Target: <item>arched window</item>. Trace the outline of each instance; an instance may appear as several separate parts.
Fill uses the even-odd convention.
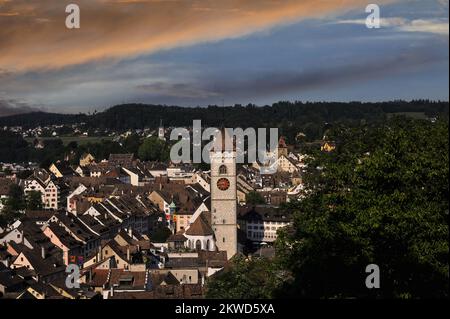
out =
[[[227,174],[227,169],[226,165],[221,165],[219,168],[219,174]]]
[[[202,248],[201,242],[202,241],[198,240],[196,242],[196,248],[197,250],[201,250]]]
[[[205,250],[211,250],[210,245],[210,241],[209,238],[206,242],[206,245]]]

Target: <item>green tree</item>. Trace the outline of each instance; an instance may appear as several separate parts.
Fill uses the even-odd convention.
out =
[[[300,202],[287,203],[284,208],[295,212],[292,226],[279,231],[276,243],[276,258],[269,263],[257,261],[248,261],[240,257],[232,261],[227,269],[207,282],[207,296],[213,298],[303,297],[308,298],[346,298],[363,297],[396,298],[447,297],[449,276],[448,255],[449,250],[448,237],[449,153],[448,121],[431,122],[396,118],[382,125],[357,127],[337,126],[330,131],[329,137],[338,142],[336,150],[330,153],[313,150],[304,179],[309,192],[307,197]],[[381,272],[381,289],[366,289],[365,280],[368,275],[365,271],[368,264],[377,264]]]
[[[25,204],[26,205],[22,189],[16,184],[12,184],[9,189],[8,196],[2,211],[0,213],[0,225],[5,226],[16,220],[20,217],[22,212],[25,208]]]
[[[138,150],[138,155],[141,160],[148,161],[163,161],[168,159],[168,151],[165,146],[165,143],[156,137],[150,137],[145,139],[141,145]]]
[[[19,185],[15,184],[11,184],[8,194],[8,198],[6,202],[6,206],[12,210],[16,211],[23,210],[25,207],[25,200],[23,191]]]
[[[449,193],[448,142],[448,121],[431,122],[396,119],[380,127],[364,127],[357,129],[339,127],[332,132],[334,139],[339,141],[336,151],[331,153],[316,153],[314,160],[309,163],[310,171],[305,178],[311,193],[304,201],[289,205],[296,212],[292,230],[281,232],[276,244],[277,255],[283,268],[292,273],[293,279],[280,290],[284,296],[331,298],[350,297],[387,297],[398,298],[443,297],[448,296],[449,269],[448,264],[448,197]],[[371,263],[378,264],[381,272],[381,289],[367,289],[365,285],[365,267]]]
[[[151,240],[152,242],[163,243],[167,241],[167,240],[171,235],[172,234],[168,227],[162,226],[160,226],[155,229],[151,235],[150,233]]]
[[[136,134],[131,134],[124,140],[123,145],[127,153],[132,153],[136,155],[138,154],[138,151],[141,144],[141,138]]]
[[[229,266],[220,272],[209,278],[207,282],[206,297],[211,298],[240,299],[250,299],[273,298],[276,291],[284,279],[282,273],[274,267],[273,261],[265,258],[246,259],[243,255],[237,255],[232,258]]]
[[[37,191],[29,191],[26,198],[26,208],[29,210],[38,210],[42,209],[42,200],[41,193]]]
[[[259,193],[255,191],[252,191],[247,194],[246,195],[246,204],[249,205],[256,205],[265,204],[265,200],[263,196]]]

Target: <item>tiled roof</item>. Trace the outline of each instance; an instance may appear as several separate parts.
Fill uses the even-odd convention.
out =
[[[186,235],[195,236],[206,236],[213,235],[214,233],[211,227],[210,223],[208,223],[207,218],[205,212],[204,212],[198,216],[192,225],[189,226],[185,233]]]
[[[109,269],[93,269],[92,271],[92,275],[91,282],[90,280],[87,284],[94,287],[102,287],[107,284],[108,281]]]
[[[113,285],[117,287],[117,289],[146,289],[147,271],[126,271],[123,269],[111,269],[109,282],[109,286]]]
[[[175,234],[172,234],[167,240],[167,242],[172,242],[181,241],[183,242],[187,240],[187,238],[183,235],[183,231],[180,231]]]

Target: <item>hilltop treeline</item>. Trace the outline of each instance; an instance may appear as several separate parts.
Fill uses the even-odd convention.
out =
[[[104,111],[90,115],[83,114],[71,115],[65,114],[33,113],[0,118],[0,126],[18,126],[33,127],[51,124],[68,124],[85,122],[87,128],[119,130],[150,128],[158,128],[161,119],[166,127],[191,126],[194,119],[201,119],[203,126],[249,127],[278,127],[283,135],[291,141],[299,132],[303,132],[310,141],[322,137],[325,123],[334,123],[338,122],[347,124],[374,123],[382,121],[394,113],[399,114],[408,113],[424,117],[433,117],[441,115],[448,118],[449,102],[423,100],[408,101],[396,101],[372,103],[352,102],[347,103],[327,102],[292,102],[282,101],[269,106],[258,106],[251,104],[245,106],[239,105],[221,107],[217,106],[199,107],[192,108],[175,106],[139,104],[127,104],[114,106]]]

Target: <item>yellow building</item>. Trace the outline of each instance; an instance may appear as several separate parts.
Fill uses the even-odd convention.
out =
[[[322,143],[321,150],[325,152],[330,152],[334,150],[335,149],[335,145],[333,143],[329,142],[325,142],[323,145]]]

